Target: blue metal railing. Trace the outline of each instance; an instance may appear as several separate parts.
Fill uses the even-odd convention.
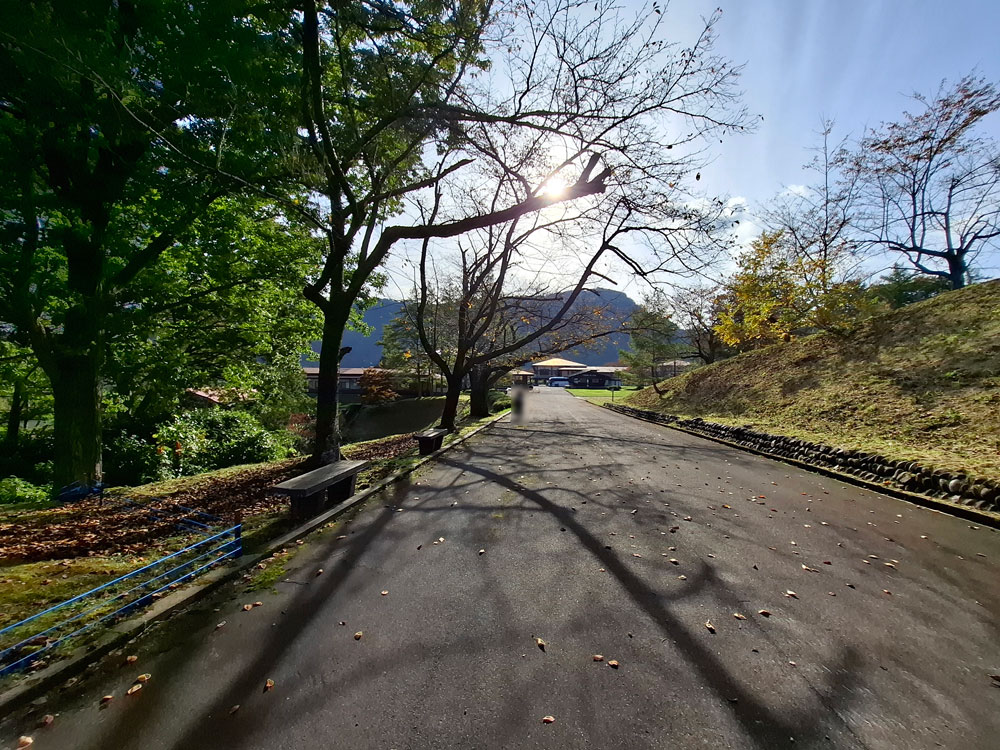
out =
[[[119,618],[150,603],[169,589],[193,578],[227,559],[239,557],[242,553],[242,524],[236,524],[124,575],[6,627],[0,630],[0,639],[60,610],[68,615],[54,624],[23,638],[0,652],[0,677],[28,668],[44,653],[94,627]],[[116,589],[127,583],[129,587],[116,593]],[[25,648],[40,646],[25,654]]]

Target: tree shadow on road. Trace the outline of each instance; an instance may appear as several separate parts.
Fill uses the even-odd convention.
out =
[[[861,657],[851,646],[845,647],[836,663],[825,668],[831,679],[823,691],[813,690],[814,696],[826,710],[826,716],[814,712],[778,714],[757,697],[756,693],[736,680],[724,665],[666,605],[672,597],[662,595],[622,562],[616,553],[596,537],[579,521],[572,509],[552,502],[539,492],[526,487],[510,477],[518,473],[518,460],[511,459],[507,476],[475,464],[474,459],[485,457],[480,453],[463,461],[446,455],[440,462],[478,475],[522,497],[553,517],[576,536],[580,543],[619,583],[629,596],[676,646],[698,673],[699,677],[726,703],[743,728],[747,737],[759,748],[795,748],[829,746],[831,732],[839,735],[840,747],[847,743],[862,747],[862,743],[838,714],[859,687]],[[699,576],[701,580],[680,594],[686,596],[701,588],[710,587],[736,604],[736,598],[719,582],[710,566],[705,566]]]

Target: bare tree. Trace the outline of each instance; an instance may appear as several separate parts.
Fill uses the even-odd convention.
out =
[[[710,364],[733,353],[731,348],[726,345],[716,331],[722,306],[722,299],[726,289],[721,285],[704,285],[688,288],[676,287],[667,299],[672,318],[679,328],[678,336],[685,349],[681,351],[680,357],[695,357],[705,364]]]
[[[503,30],[504,44],[494,59],[494,70],[503,71],[505,84],[464,88],[450,105],[437,107],[442,116],[464,126],[463,153],[476,155],[476,163],[448,182],[434,183],[433,200],[420,206],[425,227],[462,215],[491,215],[501,206],[559,194],[587,177],[599,162],[606,167],[604,191],[531,217],[524,213],[444,249],[430,233],[420,247],[418,290],[424,303],[434,297],[428,274],[429,263],[449,253],[456,259],[460,289],[455,328],[462,335],[461,356],[447,363],[442,355],[435,360],[446,374],[453,394],[442,422],[450,426],[463,373],[478,381],[496,374],[516,353],[581,323],[569,313],[582,293],[598,280],[611,281],[604,270],[612,265],[646,278],[704,267],[714,261],[718,226],[726,208],[722,202],[692,196],[707,137],[745,128],[745,112],[735,104],[735,69],[712,53],[715,16],[710,18],[691,48],[663,41],[660,13],[625,19],[613,4],[555,1],[520,5],[522,13]],[[546,269],[548,283],[524,285],[524,274],[513,272],[531,265],[530,256]],[[519,326],[515,313],[530,301],[550,304],[544,315],[524,315],[533,323]],[[424,322],[426,351],[433,358],[438,349]],[[443,174],[454,155],[443,148],[438,173]],[[544,263],[555,246],[563,252],[559,262]]]
[[[996,247],[1000,231],[1000,153],[995,142],[976,133],[976,126],[987,116],[1000,109],[1000,92],[994,84],[970,74],[949,89],[943,81],[933,100],[916,93],[914,97],[922,110],[915,114],[904,112],[902,119],[869,131],[854,151],[843,155],[845,175],[860,182],[863,225],[871,242],[888,251],[900,253],[922,273],[947,279],[954,290],[968,283],[970,265],[985,247]]]
[[[443,373],[448,387],[440,425],[453,430],[462,386],[468,378],[471,392],[470,412],[474,417],[488,414],[488,390],[511,368],[529,359],[561,352],[623,330],[623,324],[601,300],[599,293],[588,289],[589,280],[598,276],[593,270],[604,249],[595,251],[574,286],[568,289],[553,289],[550,281],[537,274],[528,282],[514,272],[527,246],[561,229],[567,217],[551,218],[538,215],[471,234],[457,244],[457,270],[441,280],[431,265],[428,241],[421,244],[415,300],[406,310],[419,335],[424,351]]]
[[[843,153],[847,145],[846,137],[835,143],[831,139],[835,122],[827,119],[822,122],[819,145],[814,148],[814,157],[805,167],[817,177],[815,182],[795,190],[786,189],[763,209],[761,218],[769,232],[781,231],[784,244],[789,250],[804,261],[801,265],[811,275],[806,284],[822,293],[857,273],[859,251],[864,246],[857,235],[855,213],[859,197],[858,175],[853,171],[841,172],[839,155]]]
[[[315,461],[325,461],[340,454],[337,418],[339,362],[347,351],[340,346],[349,316],[393,246],[399,241],[449,237],[509,220],[557,204],[605,191],[610,168],[598,169],[597,158],[591,159],[576,181],[558,194],[533,192],[513,197],[486,214],[454,216],[436,222],[383,225],[390,216],[401,213],[404,198],[422,190],[441,187],[449,177],[470,165],[469,124],[502,124],[558,134],[561,123],[578,109],[579,102],[542,110],[498,110],[476,87],[473,72],[486,67],[490,31],[520,8],[461,1],[443,4],[363,2],[350,6],[306,0],[296,32],[302,47],[302,104],[305,138],[315,166],[303,165],[304,188],[313,197],[299,208],[325,238],[327,247],[322,267],[306,286],[304,294],[320,308],[324,319],[318,383]],[[431,170],[424,163],[432,143],[446,149],[447,157]],[[557,10],[567,14],[571,3],[560,2]]]

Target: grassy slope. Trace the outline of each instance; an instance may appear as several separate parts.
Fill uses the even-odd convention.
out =
[[[822,334],[752,352],[666,380],[660,387],[670,389],[661,398],[650,388],[630,396],[630,405],[729,424],[749,424],[763,430],[843,447],[876,451],[891,458],[917,460],[930,465],[1000,478],[1000,281],[991,281],[953,292],[874,318],[848,339]]]

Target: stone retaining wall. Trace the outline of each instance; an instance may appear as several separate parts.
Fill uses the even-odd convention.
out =
[[[854,475],[865,480],[989,511],[1000,511],[1000,482],[920,465],[916,462],[895,460],[870,452],[838,448],[805,440],[770,434],[744,427],[729,426],[705,421],[700,418],[684,420],[672,415],[615,404],[604,404],[604,407],[623,414],[665,424],[672,424],[762,452]]]

